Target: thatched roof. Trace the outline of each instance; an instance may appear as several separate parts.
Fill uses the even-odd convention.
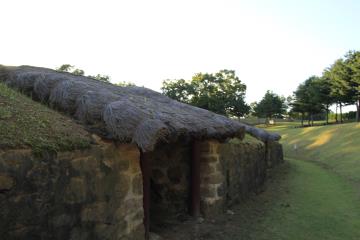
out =
[[[117,140],[121,142],[134,142],[145,152],[153,150],[157,143],[163,141],[167,142],[175,141],[181,137],[196,139],[217,139],[222,140],[232,137],[243,137],[245,130],[262,141],[280,139],[279,135],[270,134],[263,130],[245,125],[209,111],[175,101],[157,92],[141,87],[132,86],[126,87],[121,87],[89,78],[56,71],[50,69],[27,66],[7,67],[0,65],[0,81],[29,95],[34,99],[46,103],[51,107],[67,113],[82,122],[89,130],[107,138]]]

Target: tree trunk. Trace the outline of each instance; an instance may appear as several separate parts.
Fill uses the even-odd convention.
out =
[[[340,103],[340,123],[343,123],[342,108],[342,103]]]
[[[311,126],[314,126],[313,114],[311,114]]]
[[[357,110],[356,117],[356,121],[359,122],[360,122],[360,99],[358,99],[358,101],[356,103]]]
[[[329,122],[329,105],[327,105],[326,108],[326,123],[328,126]]]
[[[301,125],[303,128],[304,124],[304,113],[301,113]]]
[[[338,103],[336,103],[336,109],[335,118],[337,124],[338,122]]]

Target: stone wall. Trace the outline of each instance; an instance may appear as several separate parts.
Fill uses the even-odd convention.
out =
[[[274,167],[283,162],[283,157],[282,146],[277,142],[268,142],[265,144],[259,141],[254,141],[250,142],[244,141],[231,141],[227,143],[220,143],[216,141],[205,141],[201,143],[201,166],[200,170],[201,180],[201,207],[202,213],[206,216],[217,214],[222,212],[226,206],[231,205],[249,197],[250,194],[258,192],[261,190],[266,179],[267,168]]]
[[[41,157],[35,157],[28,149],[12,150],[0,150],[0,239],[71,239],[75,240],[110,239],[144,239],[142,178],[140,166],[140,154],[137,146],[126,144],[119,145],[97,139],[97,144],[87,150],[59,153],[55,155],[45,154]],[[282,148],[278,142],[258,143],[241,142],[221,144],[214,140],[200,142],[200,202],[201,212],[206,217],[221,213],[227,206],[248,197],[252,193],[260,190],[265,180],[267,168],[275,166],[283,161]],[[151,189],[151,217],[162,216],[159,211],[166,211],[172,215],[187,214],[190,201],[191,144],[187,143],[175,143],[160,146],[149,156],[152,164]]]
[[[219,146],[220,146],[219,142],[214,140],[204,141],[200,143],[200,205],[201,211],[204,216],[209,217],[223,212],[224,200],[224,185],[225,181],[223,173],[223,167],[220,161]]]
[[[208,140],[200,142],[200,205],[202,214],[207,217],[222,213],[226,206],[233,204],[247,198],[251,194],[261,190],[265,181],[267,168],[275,166],[283,162],[282,146],[277,142],[269,142],[265,144],[259,141],[248,142],[242,141],[223,143],[222,144],[215,140]],[[188,209],[190,193],[190,187],[191,145],[178,143],[159,147],[152,155],[152,215],[164,217],[160,213],[165,210],[174,215],[181,213],[187,213]]]
[[[260,142],[256,143],[240,142],[235,143],[220,144],[220,159],[225,180],[225,184],[224,189],[227,205],[231,205],[249,197],[249,195],[260,190],[265,182],[267,165],[265,155],[265,145]]]
[[[266,144],[266,157],[267,165],[269,168],[274,167],[284,162],[283,154],[283,150],[282,146],[279,142],[275,141],[268,141]]]
[[[59,153],[55,155],[46,154],[42,157],[34,157],[29,149],[0,151],[0,239],[67,239],[78,240],[101,239],[144,239],[143,215],[142,180],[139,162],[140,158],[138,149],[132,145],[116,145],[112,143],[106,143],[101,141],[98,145],[94,145],[91,149],[79,151]]]

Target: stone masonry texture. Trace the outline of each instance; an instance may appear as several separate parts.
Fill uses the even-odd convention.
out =
[[[158,146],[150,155],[152,169],[151,178],[151,218],[156,222],[157,218],[161,218],[188,214],[190,191],[190,186],[191,182],[190,177],[191,153],[191,147],[189,143],[176,142]],[[159,219],[160,222],[163,219]]]
[[[94,240],[144,240],[143,189],[139,149],[133,144],[116,144],[112,141],[106,142],[96,136],[96,142],[90,149],[35,156],[28,149],[0,150],[0,239],[11,240],[15,239]],[[283,162],[282,146],[278,142],[250,143],[242,141],[223,143],[213,140],[205,140],[200,143],[200,206],[202,215],[207,218],[221,213],[229,206],[247,198],[251,194],[261,191],[266,175],[267,169]],[[156,217],[162,217],[162,212],[174,216],[188,214],[191,190],[191,158],[192,154],[191,143],[180,142],[161,144],[150,155],[152,169],[151,174],[151,221],[157,222]]]
[[[121,145],[99,141],[91,149],[71,152],[63,152],[56,154],[44,154],[40,157],[34,157],[30,150],[25,149],[0,151],[0,238],[9,240],[16,239],[60,239],[80,240],[121,239],[144,239],[142,195],[142,182],[140,166],[140,155],[137,146],[125,144]]]
[[[234,144],[230,143],[226,144],[221,144],[220,149],[221,162],[223,174],[225,178],[225,182],[223,190],[227,205],[231,205],[247,198],[250,194],[260,191],[264,183],[266,176],[267,165],[265,155],[265,145],[262,143],[249,143],[242,142]]]
[[[224,200],[224,192],[221,190],[224,188],[225,180],[222,167],[224,167],[220,164],[220,160],[219,149],[220,145],[218,141],[211,140],[201,142],[200,149],[200,202],[200,206],[202,214],[206,217],[210,217],[217,214],[223,212]]]

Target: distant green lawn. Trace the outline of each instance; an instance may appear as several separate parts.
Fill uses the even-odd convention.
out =
[[[350,179],[360,182],[360,123],[352,123],[323,126],[299,128],[295,128],[296,123],[280,123],[274,126],[265,129],[282,135],[281,143],[283,144],[285,156],[292,158],[311,161],[314,161],[334,171],[344,177]]]
[[[360,199],[353,186],[349,185],[347,181],[334,173],[329,172],[310,162],[292,159],[288,159],[286,164],[288,164],[286,174],[276,176],[278,179],[274,181],[264,194],[260,195],[252,207],[256,205],[258,210],[260,204],[264,212],[262,216],[251,226],[249,226],[252,230],[247,239],[262,240],[317,240],[321,239],[332,240],[355,240],[360,239]]]
[[[242,210],[246,221],[243,227],[248,229],[241,234],[247,239],[260,240],[317,240],[321,239],[332,240],[356,240],[360,238],[360,124],[356,123],[316,127],[300,128],[294,128],[296,123],[287,124],[283,123],[266,129],[281,134],[286,158],[286,164],[275,171],[275,175],[269,179],[267,190],[258,196]],[[261,216],[252,217],[260,212]]]

